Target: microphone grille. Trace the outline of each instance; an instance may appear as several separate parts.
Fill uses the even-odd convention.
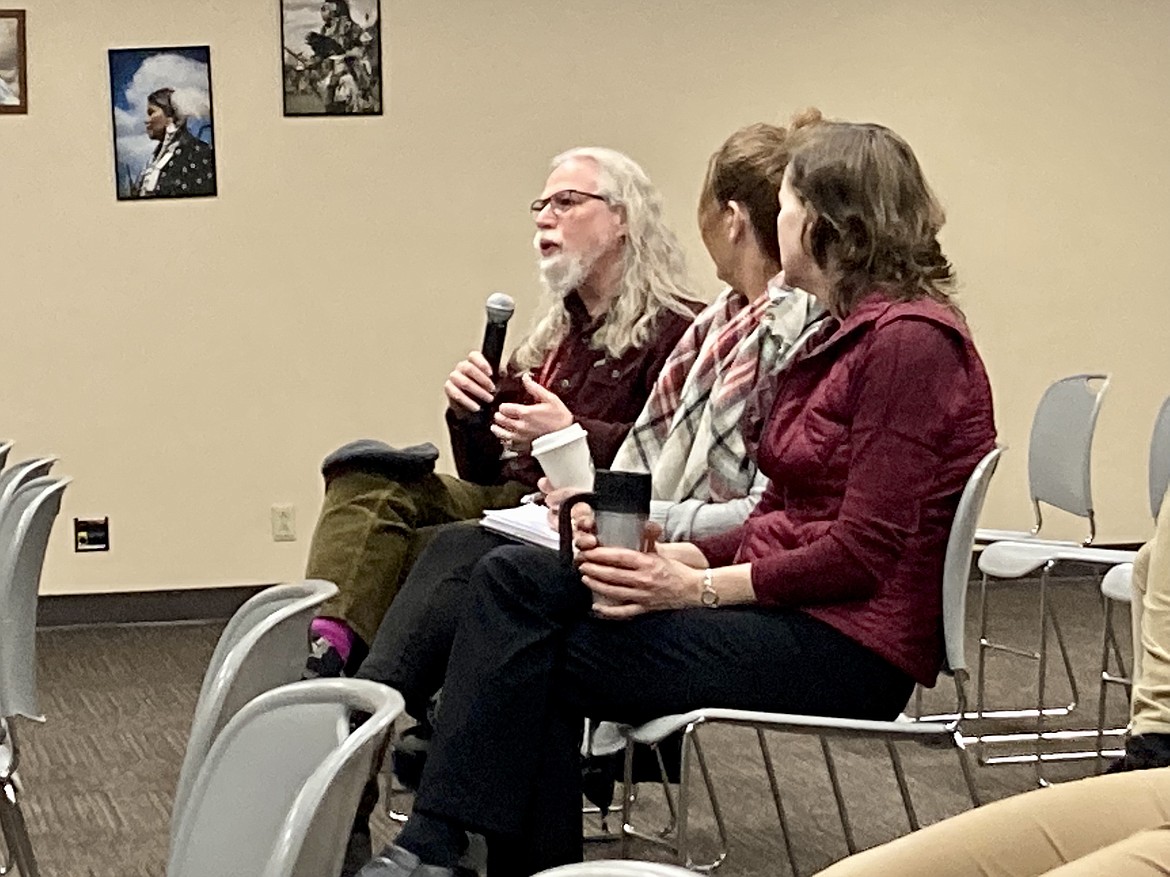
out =
[[[506,323],[514,313],[515,305],[513,298],[505,293],[495,292],[489,296],[486,302],[486,310],[489,320],[496,323]]]

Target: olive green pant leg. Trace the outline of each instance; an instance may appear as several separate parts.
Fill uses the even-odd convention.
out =
[[[401,582],[424,542],[416,531],[426,527],[476,518],[486,509],[515,505],[528,488],[517,482],[486,486],[443,475],[428,475],[418,479],[400,482],[371,473],[349,472],[329,480],[321,513],[311,541],[306,576],[335,582],[340,592],[320,608],[319,615],[343,620],[367,643],[371,642]]]

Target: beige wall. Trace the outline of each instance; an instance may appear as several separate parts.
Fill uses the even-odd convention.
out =
[[[816,103],[832,116],[886,122],[911,140],[951,214],[945,240],[963,278],[963,298],[994,380],[1001,438],[1011,445],[988,506],[988,525],[1027,523],[1024,454],[1031,409],[1049,380],[1080,370],[1109,370],[1115,377],[1098,436],[1096,486],[1104,539],[1136,541],[1150,532],[1144,498],[1145,452],[1156,404],[1170,390],[1166,242],[1170,4],[1154,0],[1033,2],[730,0],[715,3],[615,0],[570,5],[531,0],[384,1],[388,105],[382,119],[281,119],[278,2],[115,0],[99,4],[27,0],[31,115],[0,119],[0,261],[3,279],[0,432],[17,440],[17,456],[54,451],[74,478],[49,555],[43,590],[60,593],[273,581],[299,575],[320,496],[318,460],[338,443],[364,434],[404,443],[442,436],[440,384],[453,362],[479,341],[482,300],[494,288],[515,294],[527,319],[536,293],[526,204],[540,189],[548,156],[575,143],[601,143],[631,152],[661,185],[704,290],[716,287],[693,225],[692,210],[706,156],[736,126]],[[116,203],[113,192],[106,48],[210,43],[221,196],[200,202]],[[69,518],[109,514],[114,548],[109,554],[73,554]],[[269,535],[269,506],[295,503],[301,540],[275,545]]]

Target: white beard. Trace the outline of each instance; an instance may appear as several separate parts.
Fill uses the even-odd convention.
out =
[[[539,260],[539,270],[542,283],[549,294],[558,299],[563,298],[581,286],[591,272],[597,260],[595,254],[571,254],[560,253]]]

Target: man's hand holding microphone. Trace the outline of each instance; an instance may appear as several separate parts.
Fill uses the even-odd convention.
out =
[[[457,364],[445,383],[444,390],[450,406],[458,415],[471,417],[481,413],[491,404],[497,391],[495,380],[499,373],[507,324],[514,310],[514,304],[510,296],[495,292],[486,303],[487,320],[482,351],[471,351],[466,359]],[[568,426],[573,422],[572,414],[558,396],[540,385],[527,372],[522,378],[524,388],[534,400],[533,404],[503,403],[494,416],[491,430],[507,448],[528,451],[534,438]]]

